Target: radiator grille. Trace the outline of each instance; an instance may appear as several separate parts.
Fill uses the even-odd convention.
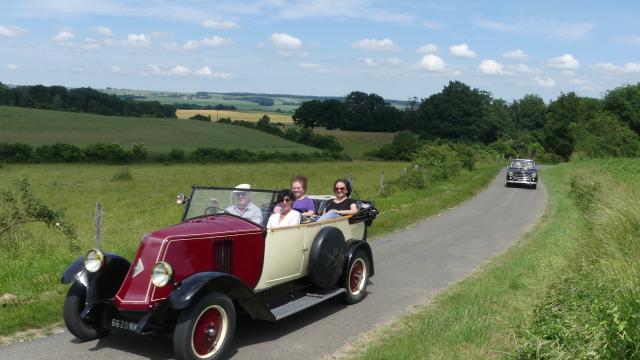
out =
[[[213,248],[214,256],[214,271],[230,273],[232,268],[232,238],[227,238],[225,239],[215,240]]]

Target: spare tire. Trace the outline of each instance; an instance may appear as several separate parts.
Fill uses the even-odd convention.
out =
[[[314,240],[311,247],[309,257],[309,275],[312,283],[316,286],[325,289],[335,287],[341,275],[344,268],[345,254],[345,239],[342,231],[334,227],[325,227],[319,231]]]

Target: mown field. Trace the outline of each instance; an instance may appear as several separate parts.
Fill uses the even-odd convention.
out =
[[[357,359],[477,359],[481,358],[534,359],[632,359],[640,357],[640,269],[637,259],[640,255],[639,231],[640,227],[640,159],[612,159],[580,162],[545,167],[541,173],[549,195],[548,208],[539,223],[510,249],[472,276],[451,287],[415,312],[364,338],[351,347],[347,357]]]
[[[367,152],[379,149],[383,145],[391,143],[396,133],[372,132],[346,131],[336,130],[327,130],[319,128],[320,129],[314,129],[314,132],[324,135],[330,135],[336,137],[343,146],[346,153],[353,157],[358,157],[360,158]]]
[[[188,191],[192,184],[227,186],[234,186],[240,183],[250,183],[256,188],[288,187],[290,177],[295,174],[303,174],[309,177],[309,194],[328,194],[336,177],[353,175],[357,197],[374,201],[381,212],[370,231],[372,238],[400,229],[461,202],[477,193],[493,179],[503,164],[493,163],[480,163],[475,171],[462,173],[449,181],[431,182],[421,190],[397,190],[387,195],[378,194],[379,175],[383,171],[388,182],[397,177],[408,164],[399,162],[368,162],[357,161],[306,164],[294,163],[267,163],[248,165],[235,164],[221,165],[176,165],[170,166],[151,164],[127,166],[133,180],[115,182],[115,175],[122,170],[122,166],[94,165],[3,165],[0,169],[0,188],[16,190],[18,179],[25,175],[31,180],[34,196],[50,204],[66,209],[67,216],[77,228],[81,253],[93,246],[93,217],[96,202],[101,202],[104,208],[103,229],[103,249],[132,258],[142,234],[180,221],[182,208],[175,205],[174,198],[178,192]],[[14,240],[0,244],[0,285],[0,296],[10,294],[10,300],[0,308],[0,335],[7,335],[26,328],[42,327],[59,322],[61,318],[61,306],[67,287],[59,284],[60,274],[73,258],[81,254],[71,249],[66,239],[55,230],[35,223],[23,228]]]
[[[241,148],[252,151],[311,152],[319,151],[314,148],[299,144],[262,132],[238,126],[198,121],[187,121],[175,119],[140,118],[108,116],[13,107],[0,106],[0,141],[9,143],[24,142],[33,145],[51,144],[57,142],[67,143],[81,146],[98,143],[117,143],[126,148],[131,147],[133,143],[142,142],[149,151],[167,152],[173,148],[179,148],[185,150],[193,150],[199,147],[234,148]]]
[[[222,118],[229,118],[232,120],[240,120],[256,122],[265,115],[269,116],[272,123],[294,124],[290,114],[285,114],[276,112],[262,111],[225,110],[194,110],[178,109],[175,115],[180,119],[189,119],[189,118],[199,114],[205,116],[211,116],[212,121],[216,121]]]

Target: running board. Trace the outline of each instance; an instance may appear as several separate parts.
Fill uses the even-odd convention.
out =
[[[341,288],[337,289],[332,289],[324,292],[314,293],[308,293],[304,296],[280,306],[273,309],[271,311],[276,321],[286,317],[287,317],[312,306],[329,299],[346,292],[345,288]]]

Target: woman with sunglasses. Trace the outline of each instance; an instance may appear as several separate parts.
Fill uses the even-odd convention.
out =
[[[277,201],[280,207],[280,211],[271,215],[269,218],[267,225],[267,229],[270,229],[278,227],[296,225],[300,224],[300,220],[301,218],[300,213],[292,208],[292,203],[294,199],[294,193],[289,189],[283,189],[278,192]]]
[[[356,202],[352,199],[348,198],[348,196],[351,192],[350,183],[345,179],[337,179],[334,184],[334,191],[336,198],[328,201],[322,216],[317,221],[321,221],[335,218],[343,216],[354,215],[357,211],[357,207]]]

